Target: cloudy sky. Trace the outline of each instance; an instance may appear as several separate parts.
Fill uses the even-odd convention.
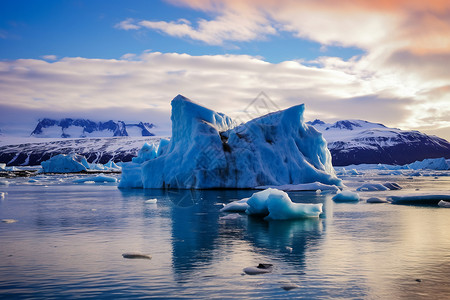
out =
[[[404,129],[414,129],[450,139],[450,1],[418,0],[307,0],[127,0],[48,0],[44,1],[4,0],[0,2],[0,128],[4,133],[13,132],[28,133],[40,117],[85,117],[100,121],[112,119],[130,121],[147,121],[170,127],[170,100],[180,93],[201,104],[233,116],[239,116],[259,93],[264,92],[280,109],[305,102],[307,120],[362,119]]]

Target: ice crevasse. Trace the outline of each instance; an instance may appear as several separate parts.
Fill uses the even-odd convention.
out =
[[[341,180],[336,177],[331,162],[331,155],[321,134],[314,128],[304,123],[303,118],[304,104],[299,105],[283,110],[271,113],[239,125],[229,117],[199,105],[179,94],[172,101],[172,138],[160,144],[159,148],[151,151],[157,155],[147,156],[146,160],[137,159],[123,165],[122,176],[119,187],[124,188],[180,188],[184,189],[237,188],[251,188],[268,185],[272,186],[318,182],[330,185],[342,186]]]

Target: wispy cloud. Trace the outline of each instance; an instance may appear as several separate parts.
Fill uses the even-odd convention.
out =
[[[169,22],[163,21],[153,21],[145,20],[137,21],[130,19],[118,23],[115,27],[120,29],[129,30],[133,29],[135,30],[143,28],[155,30],[174,37],[185,38],[203,42],[212,45],[221,45],[229,41],[245,41],[265,39],[269,35],[276,34],[276,29],[270,25],[270,22],[266,19],[256,15],[249,19],[243,20],[241,15],[234,12],[230,12],[222,15],[213,20],[208,20],[202,19],[197,22],[197,26],[192,26],[191,22],[185,19],[181,19]]]
[[[0,105],[13,106],[17,109],[68,115],[66,113],[91,114],[97,111],[100,119],[110,118],[100,111],[116,112],[115,116],[122,115],[122,119],[144,119],[151,121],[156,118],[169,120],[170,110],[170,101],[176,94],[180,93],[212,108],[236,117],[260,91],[264,91],[282,108],[305,102],[307,118],[360,118],[384,123],[395,127],[433,130],[450,127],[450,108],[447,100],[450,96],[450,75],[439,69],[428,69],[412,74],[406,69],[395,69],[392,62],[379,66],[376,58],[370,56],[347,61],[336,58],[324,58],[316,62],[320,67],[312,67],[292,60],[276,64],[266,62],[259,58],[243,55],[193,56],[186,54],[146,52],[130,60],[131,54],[118,60],[75,58],[64,58],[51,63],[41,60],[22,60],[0,62]],[[2,114],[2,121],[6,122],[13,117]],[[435,75],[435,80],[424,80]],[[442,61],[436,60],[436,67]],[[393,62],[401,63],[394,57]],[[450,139],[450,131],[445,136]]]

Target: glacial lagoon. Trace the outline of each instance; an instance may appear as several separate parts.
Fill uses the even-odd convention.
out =
[[[253,190],[153,190],[131,189],[119,190],[116,183],[94,184],[73,184],[82,175],[63,175],[41,176],[30,182],[28,178],[7,179],[10,185],[0,185],[0,192],[5,193],[0,205],[0,298],[67,299],[79,298],[226,299],[411,299],[450,298],[450,209],[427,206],[414,206],[365,203],[367,198],[420,193],[450,193],[450,177],[438,175],[416,177],[379,175],[374,171],[361,176],[344,176],[344,184],[352,191],[366,182],[396,182],[404,189],[397,191],[359,192],[362,199],[359,203],[336,203],[332,201],[333,193],[289,192],[291,199],[298,203],[323,203],[324,212],[320,218],[288,221],[267,221],[242,214],[228,214],[219,212],[223,204],[252,195]],[[272,272],[258,275],[245,275],[243,269],[260,263],[274,264]],[[127,259],[121,256],[125,253],[138,253],[151,255],[151,259]]]

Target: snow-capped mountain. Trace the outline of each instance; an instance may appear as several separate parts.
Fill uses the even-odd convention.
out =
[[[437,158],[441,157],[450,158],[450,143],[444,139],[434,136],[427,135],[418,131],[407,131],[394,128],[390,128],[378,123],[373,123],[361,120],[342,120],[331,124],[318,120],[306,123],[314,126],[317,130],[321,132],[328,143],[328,147],[332,155],[333,165],[338,166],[343,166],[352,164],[371,163],[397,164],[401,165],[428,158]]]
[[[43,161],[45,161],[58,154],[68,154],[75,153],[85,156],[88,162],[93,163],[100,163],[104,164],[111,160],[116,162],[123,161],[131,161],[146,142],[159,144],[161,137],[121,137],[101,138],[55,139],[42,139],[42,142],[29,142],[32,139],[28,138],[28,142],[24,142],[0,146],[0,162],[5,163],[9,166],[32,165],[38,165]]]
[[[153,136],[154,134],[150,131],[154,126],[154,124],[140,122],[136,124],[127,124],[122,121],[114,121],[110,120],[106,122],[96,122],[85,119],[75,119],[67,118],[59,120],[44,118],[39,121],[36,127],[31,134],[31,136],[43,138],[73,138],[96,137],[134,136]]]

